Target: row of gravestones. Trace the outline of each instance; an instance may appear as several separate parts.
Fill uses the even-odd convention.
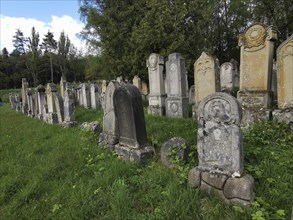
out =
[[[254,179],[249,174],[243,174],[243,149],[242,134],[240,126],[242,115],[242,111],[241,106],[237,99],[230,95],[225,93],[214,93],[204,98],[200,104],[198,115],[198,145],[197,143],[199,161],[199,165],[190,171],[188,181],[190,186],[194,188],[199,188],[215,194],[219,196],[228,204],[236,204],[246,206],[254,199]],[[111,81],[107,87],[105,94],[105,105],[103,123],[103,131],[99,137],[99,145],[107,148],[111,151],[115,151],[119,157],[128,160],[136,160],[143,162],[152,157],[154,153],[153,147],[147,143],[147,138],[146,125],[144,115],[141,94],[137,87],[129,83],[115,81]]]
[[[56,85],[52,83],[48,83],[46,87],[40,85],[35,88],[35,92],[33,95],[33,89],[29,88],[29,84],[24,77],[22,80],[21,97],[17,94],[9,94],[9,100],[11,108],[24,113],[31,117],[34,117],[44,121],[50,124],[57,123],[61,124],[65,127],[71,127],[76,125],[74,113],[75,106],[74,102],[75,102],[74,92],[67,83],[67,87],[63,91],[64,98],[58,93]]]
[[[256,23],[249,27],[239,38],[239,46],[241,47],[240,66],[240,71],[238,71],[238,65],[235,60],[222,64],[220,69],[218,60],[204,51],[194,64],[194,77],[195,83],[189,92],[189,103],[194,102],[193,111],[194,118],[196,116],[198,107],[202,99],[209,95],[220,91],[232,94],[237,97],[241,103],[244,110],[244,114],[242,126],[247,126],[251,123],[260,120],[269,120],[273,118],[279,121],[284,121],[292,125],[293,117],[293,47],[293,35],[280,45],[277,50],[277,60],[274,68],[273,61],[274,41],[278,38],[274,27],[260,23]],[[186,117],[188,113],[188,95],[186,92],[187,84],[184,60],[179,53],[170,54],[166,63],[166,80],[164,80],[163,70],[164,68],[164,59],[158,54],[153,53],[148,57],[147,63],[150,89],[148,113],[153,114],[164,115],[165,110],[168,117]],[[273,106],[275,101],[277,107]]]

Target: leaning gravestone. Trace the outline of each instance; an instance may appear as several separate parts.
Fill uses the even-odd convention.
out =
[[[107,87],[106,91],[104,96],[105,100],[104,114],[103,121],[103,131],[100,135],[99,140],[99,145],[107,147],[111,149],[113,149],[115,144],[117,144],[119,140],[118,139],[119,134],[118,131],[117,117],[116,117],[114,109],[114,104],[113,95],[116,89],[120,87],[120,83],[116,81],[111,81]]]
[[[186,79],[186,75],[185,62],[181,54],[177,53],[169,54],[168,60],[166,63],[166,73],[167,78],[166,80],[167,84],[167,88],[166,111],[166,116],[171,117],[188,118],[188,98],[187,89],[188,87]]]
[[[283,121],[287,123],[293,123],[293,35],[292,35],[278,47],[277,52],[277,57],[278,91],[278,110],[273,111],[273,117],[279,121]]]
[[[154,152],[153,148],[147,143],[147,136],[146,127],[143,108],[141,94],[137,87],[129,83],[122,83],[114,92],[114,106],[115,114],[117,118],[119,135],[119,143],[115,145],[115,150],[121,159],[122,158],[128,160],[135,160],[143,162],[151,158]]]
[[[152,53],[149,57],[147,61],[146,61],[148,69],[149,83],[150,88],[149,101],[148,113],[151,114],[165,115],[165,101],[166,97],[164,81],[163,74],[164,65],[164,61],[163,57],[158,54]]]
[[[273,27],[260,23],[256,23],[247,28],[244,33],[239,35],[239,46],[241,47],[240,60],[240,87],[236,97],[241,103],[244,110],[242,125],[247,126],[251,123],[260,120],[268,120],[270,119],[273,95],[271,88],[271,79],[272,71],[274,42],[277,38],[277,32]]]
[[[197,143],[199,165],[189,172],[189,186],[196,188],[198,187],[202,190],[213,193],[223,199],[227,204],[238,204],[246,207],[254,198],[254,180],[249,174],[243,174],[243,151],[242,134],[240,126],[242,114],[242,110],[238,101],[233,97],[225,93],[215,93],[208,96],[202,100],[198,108],[198,145]]]

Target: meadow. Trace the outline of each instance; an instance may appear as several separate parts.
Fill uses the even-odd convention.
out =
[[[118,159],[117,156],[98,146],[98,136],[88,131],[81,130],[79,126],[82,122],[97,121],[102,124],[103,112],[97,110],[77,108],[76,113],[77,127],[65,129],[58,125],[49,125],[39,120],[30,118],[21,113],[10,109],[9,103],[5,103],[0,109],[0,219],[185,219],[252,219],[256,220],[269,219],[290,219],[292,210],[293,182],[293,137],[285,124],[274,122],[260,122],[243,131],[244,139],[244,150],[245,172],[253,176],[255,180],[256,199],[249,208],[245,209],[238,206],[227,206],[211,195],[189,188],[187,184],[188,171],[197,165],[197,154],[196,147],[197,125],[191,118],[185,119],[173,119],[145,114],[149,142],[156,150],[154,158],[146,164],[139,164]],[[159,151],[162,143],[173,137],[183,137],[191,147],[189,163],[184,163],[175,159],[176,168],[171,170],[164,167],[160,162]]]

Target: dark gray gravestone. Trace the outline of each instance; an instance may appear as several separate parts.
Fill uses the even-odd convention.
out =
[[[129,83],[122,83],[120,87],[115,90],[114,95],[114,108],[118,123],[119,139],[119,144],[115,146],[115,149],[119,155],[123,158],[131,160],[144,160],[152,156],[153,152],[152,147],[148,145],[147,140],[147,136],[146,127],[143,109],[142,100],[141,94],[138,88],[133,85]]]

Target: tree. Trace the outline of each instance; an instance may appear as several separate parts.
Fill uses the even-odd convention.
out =
[[[16,49],[12,52],[16,55],[21,55],[25,54],[25,44],[27,43],[27,39],[24,37],[23,33],[20,29],[16,29],[18,30],[16,31],[12,41],[13,41],[13,45],[15,48]]]
[[[61,32],[59,41],[58,42],[58,52],[60,68],[62,74],[62,78],[65,79],[68,71],[67,70],[67,60],[71,44],[70,40],[69,39],[67,35],[66,38],[64,32]]]
[[[37,66],[38,65],[40,52],[39,43],[39,33],[36,33],[35,29],[33,26],[31,33],[31,35],[28,40],[29,42],[28,46],[29,50],[28,57],[28,66],[32,75],[35,88],[39,83]]]
[[[51,81],[53,84],[53,66],[52,57],[53,51],[54,53],[57,48],[57,43],[55,39],[54,38],[54,34],[52,32],[48,31],[48,32],[45,36],[45,38],[43,38],[43,43],[42,41],[41,47],[44,49],[44,53],[49,53],[50,61],[51,77]]]

